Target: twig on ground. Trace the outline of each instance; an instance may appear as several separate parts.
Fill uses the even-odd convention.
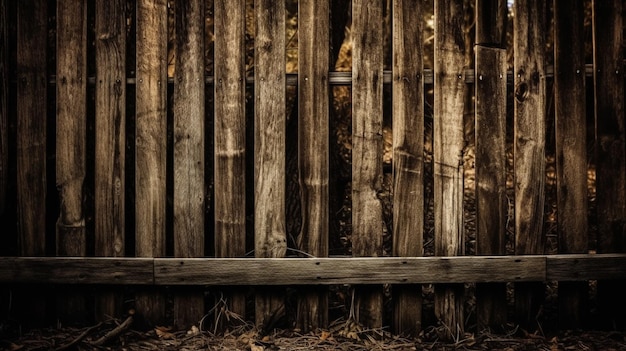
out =
[[[56,351],[60,351],[68,349],[80,342],[94,330],[100,327],[104,322],[101,322],[97,324],[88,328],[82,333],[77,337],[70,342],[61,346],[60,347],[55,349]]]
[[[91,343],[91,344],[95,346],[99,346],[104,344],[112,339],[116,337],[129,327],[133,321],[133,317],[134,313],[131,312],[124,322],[119,325],[113,329],[97,340]]]

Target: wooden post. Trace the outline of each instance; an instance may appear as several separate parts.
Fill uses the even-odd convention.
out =
[[[7,32],[8,28],[7,5],[6,0],[0,1],[0,216],[4,215],[7,207],[8,170],[8,132],[9,128],[8,121],[8,110],[7,106],[8,98],[8,79],[9,75],[8,68],[8,54],[9,49]]]
[[[515,211],[515,254],[543,254],[542,238],[544,204],[546,109],[546,94],[544,66],[545,62],[545,2],[541,0],[515,0],[514,34],[514,135]],[[543,283],[516,283],[515,288],[516,321],[524,328],[533,328],[537,326],[536,316],[544,296]]]
[[[86,54],[87,4],[81,0],[59,0],[57,4],[57,74],[56,95],[57,101],[56,156],[56,182],[59,193],[60,213],[56,224],[57,256],[86,256],[86,238],[84,210],[83,208],[84,194],[83,190],[86,170],[86,139],[87,71]],[[63,323],[82,325],[86,322],[85,315],[85,296],[75,287],[59,290],[57,310],[57,318]]]
[[[245,87],[246,83],[245,18],[245,0],[215,0],[214,5],[214,24],[215,41],[214,45],[215,97],[215,129],[214,133],[215,147],[214,183],[215,229],[215,245],[216,257],[244,257],[246,252],[246,185],[245,178],[246,134]],[[246,308],[245,294],[233,290],[225,295],[230,310],[244,317]]]
[[[139,0],[137,4],[136,83],[136,115],[135,166],[136,216],[135,228],[136,242],[136,257],[161,257],[165,255],[166,177],[166,136],[167,48],[167,0]],[[136,310],[145,326],[152,326],[164,319],[164,297],[154,289],[147,288],[136,294]]]
[[[352,253],[354,257],[367,256],[382,256],[382,205],[377,195],[382,188],[382,130],[383,112],[382,108],[383,60],[383,1],[379,0],[353,2],[352,17],[352,172]],[[357,321],[367,327],[376,328],[382,327],[382,286],[357,286],[356,290],[355,311]]]
[[[328,74],[330,66],[329,0],[304,0],[299,3],[298,71],[299,115],[299,175],[302,210],[302,227],[299,239],[300,249],[316,257],[328,257],[329,201],[329,118],[330,94],[328,82]],[[298,304],[298,326],[305,332],[326,326],[328,322],[328,290],[324,288],[307,288]]]
[[[122,257],[125,253],[125,189],[126,109],[126,2],[122,0],[97,0],[95,10],[96,16],[96,74],[95,159],[95,249],[95,256]],[[122,312],[123,295],[113,289],[97,289],[95,319],[102,321],[114,316],[120,316]]]
[[[465,94],[467,89],[464,77],[465,59],[465,44],[463,35],[464,25],[464,0],[446,0],[435,2],[435,48],[434,83],[435,89],[434,100],[434,196],[435,236],[435,256],[451,256],[462,255],[464,251],[463,190],[463,168],[464,127],[463,120]],[[464,331],[463,304],[464,289],[462,284],[435,285],[435,314],[444,327],[442,338],[450,339]]]
[[[285,224],[285,121],[286,117],[285,30],[285,2],[266,0],[255,0],[254,7],[256,23],[255,54],[255,117],[254,125],[255,133],[254,149],[255,155],[254,189],[255,252],[255,257],[284,257],[287,248]],[[284,298],[276,293],[277,289],[257,289],[256,304],[256,322],[262,331],[268,331],[279,316],[284,313]]]
[[[47,59],[46,40],[48,33],[47,23],[48,19],[47,4],[32,0],[17,2],[17,108],[16,137],[17,181],[16,185],[19,240],[21,256],[46,256],[46,212],[47,180],[46,133],[47,123],[47,78],[46,71]],[[23,325],[41,327],[45,318],[45,296],[43,292],[30,288],[25,288],[16,294],[16,306],[23,306],[20,318]]]
[[[424,198],[423,171],[424,131],[423,48],[423,13],[421,0],[394,0],[392,11],[392,47],[393,51],[392,74],[393,156],[393,222],[393,256],[423,256]],[[422,316],[422,300],[421,285],[397,285],[393,288],[394,316],[394,331],[399,334],[417,336],[421,330]]]
[[[173,104],[174,116],[174,251],[175,257],[204,257],[204,205],[205,201],[204,170],[204,152],[205,146],[204,129],[205,110],[204,53],[204,0],[180,0],[175,3],[176,21],[176,57]],[[192,289],[176,289],[174,297],[174,324],[180,329],[187,329],[201,320],[204,314],[204,298],[202,290]]]
[[[476,210],[477,214],[476,255],[504,255],[507,212],[506,185],[506,87],[507,68],[506,57],[506,31],[507,5],[505,0],[478,0],[476,6],[475,87],[475,158]],[[500,329],[507,323],[506,283],[478,283],[476,287],[476,308],[479,330],[486,328]]]
[[[595,95],[596,143],[596,197],[598,221],[598,240],[597,249],[598,253],[626,252],[626,188],[626,124],[624,115],[623,34],[623,5],[621,1],[593,1],[594,61],[595,65],[594,76]],[[598,297],[603,320],[610,329],[623,329],[626,325],[626,306],[623,301],[623,297],[626,292],[626,282],[622,280],[600,281],[598,285]]]
[[[588,253],[587,196],[586,113],[585,64],[584,41],[584,4],[582,0],[570,1],[554,0],[554,25],[555,29],[554,42],[554,63],[556,146],[557,192],[557,210],[559,245],[559,253]],[[582,328],[585,322],[588,309],[588,282],[559,282],[558,290],[559,304],[559,327],[565,329]]]

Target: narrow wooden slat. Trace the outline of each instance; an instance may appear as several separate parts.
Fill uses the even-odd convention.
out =
[[[204,129],[205,110],[204,57],[204,0],[180,0],[175,3],[176,21],[176,49],[174,94],[173,99],[174,127],[174,144],[173,148],[174,166],[174,256],[179,257],[204,257],[204,201],[205,197],[204,176],[204,152],[205,146]],[[178,328],[187,329],[201,320],[204,315],[204,297],[202,291],[174,291],[174,322]]]
[[[0,1],[0,214],[4,214],[7,207],[7,189],[9,181],[8,178],[8,153],[8,139],[9,131],[7,109],[8,95],[8,55],[9,47],[7,34],[8,29],[7,5],[6,0]]]
[[[546,101],[546,87],[544,67],[545,47],[545,2],[540,0],[519,0],[515,2],[514,33],[514,169],[515,177],[515,254],[543,254],[542,239],[544,203],[545,167]],[[515,285],[516,321],[529,330],[536,327],[536,314],[544,294],[542,284],[527,285]]]
[[[135,254],[139,257],[159,257],[165,255],[166,188],[166,135],[167,51],[167,0],[139,0],[137,4],[136,80],[136,127],[135,150],[135,217]],[[148,326],[158,323],[164,318],[164,297],[154,290],[136,293],[136,305],[137,311]]]
[[[505,0],[478,0],[476,8],[476,31],[475,62],[477,76],[475,82],[475,148],[476,220],[476,255],[505,255],[505,242],[507,211],[506,186],[506,108],[507,102],[506,90],[507,76],[506,33],[507,5]],[[480,330],[488,327],[493,329],[500,328],[506,324],[507,314],[506,285],[501,283],[476,285],[476,313]]]
[[[124,79],[126,75],[126,4],[124,0],[98,0],[95,5],[96,71],[97,82],[96,86],[95,129],[95,189],[94,218],[95,252],[96,256],[122,257],[125,252],[125,192],[126,188],[125,175],[126,123],[126,85]],[[122,314],[123,295],[113,290],[105,291],[99,289],[96,299],[96,319],[103,320]]]
[[[246,184],[245,180],[246,128],[245,93],[246,86],[245,65],[246,56],[245,47],[245,0],[215,0],[214,5],[214,31],[215,37],[214,50],[214,62],[215,82],[214,86],[215,126],[214,136],[215,144],[214,183],[215,251],[216,257],[243,257],[246,253]],[[224,297],[229,301],[230,310],[240,315],[245,315],[245,294],[234,292]]]
[[[287,246],[285,224],[285,131],[286,105],[285,72],[285,2],[266,0],[255,0],[254,7],[256,23],[255,52],[255,90],[254,148],[255,156],[254,189],[255,257],[281,257],[285,255]],[[285,310],[282,296],[271,290],[257,291],[256,300],[256,324],[263,330],[269,327],[278,313]]]
[[[434,133],[433,137],[434,165],[434,190],[435,244],[435,256],[451,256],[463,254],[464,243],[463,200],[463,149],[464,145],[463,118],[466,87],[463,77],[465,61],[465,45],[463,37],[464,23],[464,0],[435,1],[435,8],[434,69],[435,90],[434,95]],[[435,286],[435,315],[447,327],[446,338],[450,339],[458,333],[462,334],[464,326],[463,309],[463,286]]]
[[[598,221],[598,232],[597,249],[599,253],[626,252],[626,188],[626,125],[624,105],[623,26],[623,1],[593,1],[594,64],[595,108],[596,131],[595,135],[596,165],[596,198]],[[600,309],[607,327],[622,329],[626,326],[626,306],[623,302],[623,297],[626,292],[626,281],[598,282],[598,297],[601,302]]]
[[[584,39],[584,4],[582,0],[572,1],[554,0],[554,26],[555,30],[554,41],[554,69],[556,145],[557,197],[557,211],[559,246],[559,253],[588,253],[587,220],[587,165],[586,142],[586,95],[584,69],[585,60]],[[588,282],[559,282],[559,327],[566,329],[581,328],[587,319],[586,314],[588,310]]]
[[[383,3],[379,0],[354,2],[352,11],[352,154],[352,254],[357,257],[362,256],[382,256],[382,205],[377,195],[382,188],[382,127],[383,115],[382,106],[383,32],[382,28],[383,18]],[[382,287],[357,287],[355,309],[357,321],[369,327],[382,327]]]
[[[394,0],[392,11],[392,38],[393,60],[392,65],[393,77],[392,84],[393,146],[393,233],[393,256],[423,256],[424,202],[424,165],[423,156],[424,148],[423,53],[422,44],[423,40],[422,1],[416,0]],[[393,286],[394,318],[394,331],[399,334],[417,336],[421,330],[422,300],[421,285],[414,285],[406,287]]]
[[[329,204],[329,100],[330,96],[328,78],[330,67],[329,0],[304,0],[299,3],[298,43],[299,131],[299,175],[302,210],[302,227],[299,238],[300,249],[316,257],[328,256]],[[312,291],[308,288],[298,305],[298,320],[299,328],[306,332],[328,325],[328,294],[327,290]]]

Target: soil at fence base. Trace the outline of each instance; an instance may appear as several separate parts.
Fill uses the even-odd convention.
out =
[[[140,332],[128,329],[101,345],[95,345],[98,339],[106,336],[117,324],[110,322],[87,328],[42,329],[29,332],[19,337],[7,338],[0,336],[0,350],[194,350],[247,350],[252,351],[275,350],[477,350],[547,350],[551,351],[568,350],[626,350],[626,332],[592,331],[564,331],[553,335],[525,334],[519,330],[513,329],[507,334],[493,334],[486,332],[477,335],[467,334],[458,337],[457,341],[444,343],[432,338],[434,330],[427,330],[422,333],[420,338],[411,339],[392,335],[380,330],[367,331],[348,336],[337,331],[321,330],[313,333],[303,334],[293,330],[276,330],[269,335],[261,336],[253,329],[246,326],[218,335],[207,332],[200,332],[196,327],[189,331],[173,331],[162,327],[146,332]]]

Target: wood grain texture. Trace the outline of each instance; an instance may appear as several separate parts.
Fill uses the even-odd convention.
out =
[[[383,19],[383,5],[381,0],[368,0],[354,3],[352,9],[352,162],[352,252],[353,256],[382,256],[382,205],[378,195],[382,188],[382,126],[383,116],[382,105],[383,33],[382,27]],[[357,288],[355,314],[360,318],[359,322],[369,327],[382,327],[382,287],[372,287]],[[372,293],[372,289],[379,290]]]
[[[46,51],[47,25],[47,6],[37,6],[37,1],[19,1],[17,8],[18,19],[17,24],[17,125],[16,129],[17,205],[20,251],[23,256],[45,256],[45,251],[47,182],[46,177],[47,162],[46,151],[47,82],[46,71],[47,58]]]
[[[299,249],[317,257],[328,256],[329,226],[329,156],[330,148],[329,123],[330,93],[328,79],[330,68],[330,29],[329,1],[304,0],[299,3],[298,52],[298,83],[299,175],[302,216],[302,225],[299,237]],[[301,299],[298,306],[298,323],[303,332],[315,330],[328,324],[328,292],[324,289],[316,289]]]
[[[514,33],[514,172],[515,204],[515,254],[543,254],[543,240],[545,168],[546,95],[546,87],[544,67],[545,63],[545,2],[538,0],[517,0],[514,5],[515,16],[513,21]],[[544,290],[541,284],[532,283],[528,285],[521,284],[515,286],[515,314],[518,323],[525,328],[535,329],[537,325],[536,316],[544,295]]]
[[[596,198],[598,221],[598,236],[597,249],[599,253],[626,252],[626,178],[626,124],[624,106],[623,43],[623,2],[615,1],[593,1],[594,64],[595,108],[596,131],[595,135],[596,181]],[[606,326],[610,328],[626,328],[626,306],[623,302],[623,297],[626,292],[626,281],[600,281],[598,285],[598,297],[601,302],[599,308]]]
[[[559,253],[588,253],[587,188],[586,111],[586,94],[584,68],[585,61],[584,42],[580,38],[584,38],[584,1],[570,1],[554,0],[554,72],[556,143],[557,199]],[[586,320],[585,314],[588,306],[588,282],[571,283],[559,282],[559,324],[561,328],[581,328]]]
[[[8,55],[9,47],[7,34],[8,30],[7,5],[6,0],[0,1],[0,215],[4,214],[7,206],[7,193],[9,181],[8,176],[9,161],[8,138],[9,133],[7,101],[8,103],[8,81],[9,77],[8,60]]]
[[[215,35],[214,52],[214,70],[215,74],[214,91],[215,120],[214,143],[215,150],[214,173],[214,184],[215,251],[217,257],[244,257],[246,252],[246,184],[245,180],[246,130],[245,91],[246,87],[245,64],[246,57],[245,44],[245,0],[215,0],[214,5],[214,31]],[[245,316],[245,294],[234,292],[225,297],[230,301],[229,308],[235,313]]]
[[[424,200],[424,123],[423,50],[423,22],[419,20],[423,17],[421,0],[395,0],[392,5],[392,72],[393,156],[393,234],[392,239],[394,256],[414,256],[418,257],[423,255]],[[394,329],[396,333],[417,336],[421,330],[421,285],[405,287],[393,287],[394,319]]]
[[[434,133],[433,140],[434,184],[435,256],[446,256],[462,255],[464,250],[463,189],[463,159],[464,137],[463,125],[464,103],[467,88],[463,79],[463,74],[465,66],[464,7],[462,0],[435,1],[434,76],[435,83],[434,102]],[[450,339],[458,332],[463,333],[462,287],[454,286],[437,286],[435,290],[435,315],[447,327],[446,338]]]
[[[141,0],[137,2],[136,57],[136,89],[135,176],[135,254],[139,257],[161,257],[165,255],[166,187],[166,129],[167,113],[166,109],[167,75],[167,0]],[[148,328],[160,324],[164,320],[165,302],[164,296],[160,292],[153,289],[145,289],[136,293],[135,298],[139,326]]]
[[[255,0],[254,5],[256,29],[255,48],[255,116],[254,149],[255,155],[254,188],[255,257],[284,257],[287,248],[285,222],[285,168],[286,164],[285,153],[286,106],[285,73],[285,3],[268,0]],[[256,324],[263,330],[271,325],[275,315],[285,308],[282,294],[265,289],[256,294]]]

